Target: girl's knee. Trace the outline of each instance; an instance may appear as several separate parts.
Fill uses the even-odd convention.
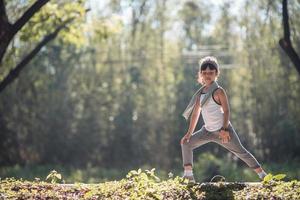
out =
[[[250,154],[249,153],[245,148],[228,148],[229,152],[230,151],[238,157],[246,157]]]
[[[181,144],[181,148],[183,148],[192,149],[193,151],[194,147],[191,142],[191,141],[187,142],[183,142],[185,143]]]
[[[184,148],[190,147],[190,143],[185,141],[182,145],[181,143],[181,147]]]
[[[239,152],[235,154],[239,157],[248,157],[249,155],[249,153],[247,152]]]

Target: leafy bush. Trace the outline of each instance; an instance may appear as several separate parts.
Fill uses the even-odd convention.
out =
[[[0,181],[0,198],[3,199],[184,199],[272,199],[300,199],[300,182],[296,180],[285,182],[281,181],[284,175],[279,175],[275,176],[271,175],[262,183],[249,184],[239,183],[229,183],[223,182],[213,183],[191,184],[179,177],[169,178],[165,180],[161,180],[155,173],[155,169],[149,170],[143,170],[139,169],[130,171],[125,178],[118,181],[113,181],[97,184],[84,184],[80,183],[74,184],[68,184],[48,183],[38,180],[32,182],[7,178]],[[57,172],[51,172],[50,175],[56,177]]]

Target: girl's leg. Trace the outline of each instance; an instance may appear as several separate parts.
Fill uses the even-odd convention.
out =
[[[191,182],[195,182],[195,180],[193,174],[193,149],[194,149],[202,145],[211,141],[210,139],[210,135],[207,130],[203,127],[201,129],[193,134],[192,135],[189,141],[190,142],[186,142],[181,145],[182,149],[183,164],[184,168],[184,173],[183,177],[187,179]]]
[[[193,149],[194,149],[200,146],[209,142],[210,142],[210,136],[207,130],[203,127],[200,130],[192,134],[191,138],[190,138],[189,142],[186,142],[181,145],[182,151],[183,165],[185,169],[192,169],[193,163]]]
[[[261,168],[263,167],[260,167],[253,170],[258,174],[258,175],[260,179],[264,179],[264,177],[268,174]]]
[[[253,155],[243,147],[237,134],[231,124],[229,126],[229,131],[231,139],[230,139],[228,143],[222,143],[220,138],[219,140],[218,136],[219,132],[214,132],[215,138],[214,136],[215,142],[219,144],[233,153],[239,158],[242,160],[260,176],[265,176],[265,173],[261,166]],[[217,139],[216,137],[217,135]]]

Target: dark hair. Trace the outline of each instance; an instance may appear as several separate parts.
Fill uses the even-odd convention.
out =
[[[212,56],[207,56],[203,58],[199,61],[199,70],[200,72],[206,69],[207,69],[207,67],[212,70],[216,70],[218,76],[220,72],[219,70],[219,66],[218,62],[216,58]]]
[[[208,68],[211,70],[216,70],[218,73],[218,69],[214,64],[210,63],[203,63],[200,67],[200,71],[206,70]]]
[[[220,73],[219,69],[219,65],[217,59],[215,57],[211,56],[207,56],[203,58],[199,61],[199,72],[201,73],[202,71],[207,69],[208,67],[211,70],[216,70],[217,74],[216,79],[216,81]],[[198,75],[198,81],[200,84],[204,84],[202,77]]]

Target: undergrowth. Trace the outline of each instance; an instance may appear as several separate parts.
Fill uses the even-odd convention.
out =
[[[155,174],[155,169],[149,170],[131,170],[125,177],[119,181],[112,181],[95,184],[76,183],[72,184],[63,184],[63,180],[62,175],[55,171],[51,171],[45,182],[38,179],[34,181],[19,180],[12,178],[7,178],[0,181],[0,199],[117,199],[123,200],[126,199],[214,199],[300,199],[300,182],[296,180],[286,182],[283,181],[284,175],[268,175],[263,182],[259,183],[251,184],[235,182],[199,183],[195,184],[191,184],[179,177],[172,177],[172,173],[168,179],[162,180]]]

